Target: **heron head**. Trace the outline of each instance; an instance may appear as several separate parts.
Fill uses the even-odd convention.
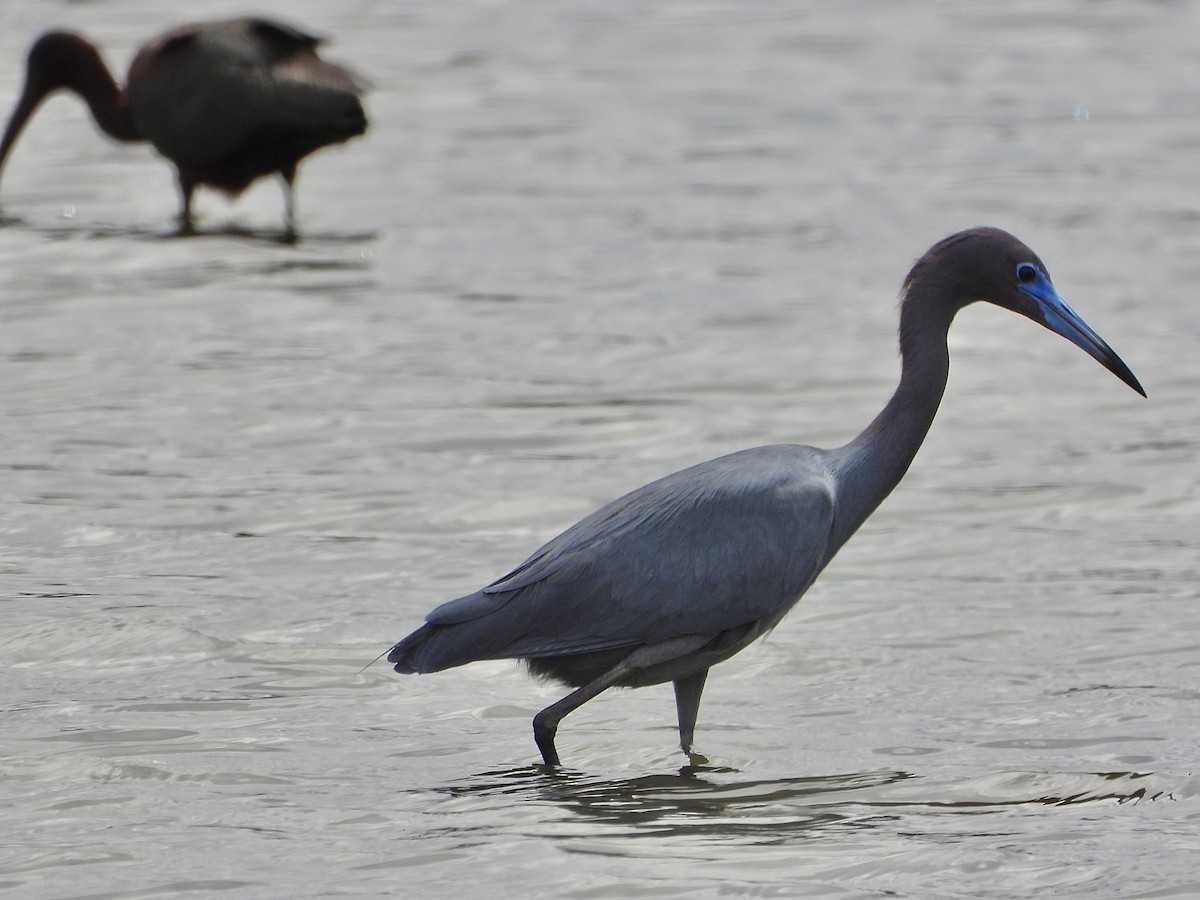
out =
[[[906,295],[918,290],[929,296],[947,298],[954,306],[949,313],[976,301],[986,301],[1023,315],[1071,341],[1097,360],[1131,388],[1144,396],[1145,391],[1129,368],[1103,339],[1065,301],[1054,286],[1046,266],[1030,248],[1009,233],[995,228],[976,228],[954,234],[936,244],[914,267],[905,283]]]

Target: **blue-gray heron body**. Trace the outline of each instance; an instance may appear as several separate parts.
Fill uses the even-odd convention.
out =
[[[1141,384],[1113,350],[1058,295],[1041,260],[1016,238],[995,228],[978,228],[954,234],[935,245],[915,264],[904,283],[900,316],[901,381],[891,400],[863,432],[843,447],[828,450],[793,444],[756,447],[704,462],[648,484],[604,506],[544,545],[516,569],[479,591],[434,608],[421,627],[392,647],[387,657],[399,673],[432,672],[482,659],[519,658],[536,674],[551,677],[577,689],[533,718],[535,739],[546,765],[559,765],[554,739],[560,719],[607,688],[674,682],[681,748],[690,755],[700,698],[709,668],[733,655],[780,622],[842,546],[903,477],[925,436],[940,403],[948,375],[947,331],[958,309],[981,299],[1022,314],[1074,342],[1144,397]]]

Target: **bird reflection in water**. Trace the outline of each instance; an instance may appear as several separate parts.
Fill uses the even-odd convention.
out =
[[[682,767],[677,774],[656,774],[625,778],[607,778],[570,770],[535,765],[480,773],[465,781],[432,789],[458,804],[469,804],[476,814],[463,817],[475,830],[491,811],[502,818],[496,826],[520,831],[547,827],[545,814],[514,818],[512,799],[550,806],[591,823],[607,826],[606,830],[582,829],[577,836],[583,839],[647,834],[688,839],[774,844],[872,829],[900,820],[914,824],[925,817],[936,834],[955,833],[954,816],[963,817],[962,831],[973,834],[981,811],[1017,807],[1057,807],[1096,803],[1131,803],[1169,800],[1180,779],[1139,772],[1014,772],[936,777],[900,770],[881,770],[812,776],[746,780],[729,768]],[[570,837],[562,818],[548,821],[556,837]]]

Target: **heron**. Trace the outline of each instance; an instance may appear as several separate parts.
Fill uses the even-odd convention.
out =
[[[62,89],[74,92],[85,101],[102,132],[121,142],[148,142],[176,167],[181,200],[179,227],[184,234],[193,231],[192,200],[196,187],[206,184],[234,198],[260,177],[278,173],[284,183],[286,233],[295,236],[294,183],[299,160],[324,146],[340,143],[365,132],[367,123],[360,99],[367,83],[350,70],[319,58],[317,50],[322,40],[288,24],[262,18],[240,18],[178,26],[147,42],[135,55],[123,89],[118,86],[95,45],[78,33],[56,30],[40,35],[28,53],[24,86],[0,143],[0,170],[28,120],[46,97]]]
[[[1146,392],[1122,358],[1060,297],[1041,258],[1017,238],[997,228],[981,227],[954,233],[935,244],[915,263],[902,284],[899,327],[901,381],[885,407],[856,438],[832,450],[797,444],[763,445],[712,459],[663,477],[608,503],[545,544],[509,573],[477,591],[435,607],[417,629],[390,648],[386,657],[398,673],[429,673],[485,659],[520,659],[532,674],[560,682],[574,690],[533,717],[534,740],[547,767],[561,765],[554,739],[561,719],[607,689],[673,682],[681,750],[691,758],[699,705],[708,671],[777,626],[846,542],[903,478],[925,437],[941,401],[949,371],[948,330],[959,309],[984,300],[1027,317],[1076,344],[1143,397]]]

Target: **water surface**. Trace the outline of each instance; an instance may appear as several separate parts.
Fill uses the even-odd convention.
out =
[[[147,150],[106,144],[70,98],[48,102],[12,156],[0,192],[0,548],[5,626],[0,632],[0,890],[36,897],[421,895],[426,896],[1186,897],[1200,892],[1197,572],[1200,221],[1195,188],[1200,146],[1200,15],[1193,4],[1038,4],[589,2],[502,4],[459,2],[260,4],[335,37],[327,55],[356,65],[373,80],[368,138],[311,158],[299,177],[300,242],[280,243],[280,191],[266,182],[232,205],[209,193],[199,197],[201,237],[175,238],[172,172]],[[944,233],[985,222],[1012,230],[1040,251],[1064,294],[1131,364],[1151,395],[1143,401],[1069,344],[1000,310],[967,309],[951,334],[954,369],[942,412],[908,478],[769,639],[713,671],[696,738],[710,765],[691,769],[676,749],[670,688],[604,695],[562,725],[563,772],[539,770],[528,719],[561,693],[506,663],[483,663],[428,678],[400,678],[372,660],[437,602],[473,590],[598,504],[673,469],[737,448],[778,441],[840,444],[870,420],[895,385],[895,293],[911,261]],[[0,10],[0,97],[14,97],[28,40],[63,23],[93,35],[120,69],[144,37],[195,14],[194,3],[13,3]]]

